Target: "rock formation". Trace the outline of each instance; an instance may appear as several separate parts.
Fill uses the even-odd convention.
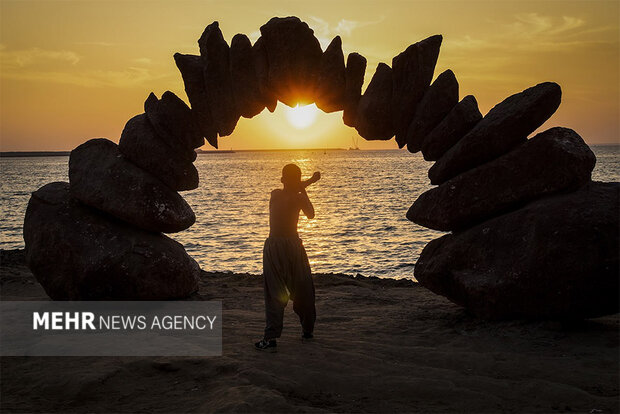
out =
[[[618,312],[619,267],[618,256],[620,185],[616,183],[595,183],[588,184],[575,192],[541,199],[513,212],[492,219],[458,233],[446,235],[429,243],[424,249],[415,267],[415,275],[420,283],[434,292],[445,296],[479,316],[491,319],[524,318],[589,318]]]
[[[392,69],[384,63],[379,63],[370,83],[358,103],[356,116],[355,127],[359,134],[364,138],[368,140],[388,140],[392,138],[394,134],[392,119],[391,101],[392,97]]]
[[[422,144],[426,137],[437,124],[443,120],[446,116],[458,102],[459,98],[459,85],[453,72],[448,69],[437,77],[437,78],[427,90],[419,104],[419,106],[408,128],[406,137],[407,143],[407,147],[410,152],[417,152],[421,150]]]
[[[420,284],[485,318],[584,318],[618,312],[618,234],[619,184],[590,182],[595,156],[577,133],[567,128],[553,128],[528,139],[558,108],[562,96],[559,85],[547,81],[509,97],[482,117],[473,95],[459,101],[458,82],[450,69],[445,71],[431,84],[443,37],[435,35],[410,46],[392,60],[392,67],[380,62],[362,96],[366,59],[358,53],[349,53],[345,67],[340,36],[335,38],[324,52],[309,26],[296,17],[275,17],[260,28],[261,35],[253,45],[245,34],[235,34],[229,48],[216,21],[207,26],[198,42],[200,55],[174,54],[191,108],[172,92],[148,95],[143,112],[126,123],[118,145],[106,139],[91,139],[71,152],[68,183],[51,183],[32,194],[25,218],[24,235],[28,265],[52,299],[167,299],[185,297],[195,290],[200,269],[180,245],[161,233],[184,230],[195,222],[194,212],[176,191],[198,188],[198,173],[192,162],[197,158],[194,150],[206,141],[217,149],[219,137],[231,134],[240,116],[251,118],[265,107],[273,113],[279,100],[289,106],[314,102],[326,112],[343,110],[343,121],[367,140],[396,138],[398,145],[436,162],[429,171],[430,183],[439,185],[422,194],[407,211],[407,218],[429,228],[454,232],[428,243],[414,269]]]
[[[424,95],[432,80],[442,41],[442,35],[435,35],[410,46],[404,51],[392,59],[393,79],[393,91],[392,95],[393,121],[397,143],[401,149],[406,143],[407,131],[417,109],[418,104]]]
[[[595,156],[579,135],[570,129],[556,127],[539,134],[505,155],[459,175],[422,194],[408,210],[407,219],[429,228],[444,231],[459,230],[473,225],[537,198],[562,191],[573,190],[589,182],[595,163]]]
[[[453,146],[475,126],[482,118],[477,102],[474,96],[468,95],[459,102],[448,114],[424,139],[421,150],[425,160],[430,161],[438,160],[445,152]]]
[[[203,65],[204,80],[207,99],[213,121],[217,129],[219,136],[226,136],[232,133],[240,116],[235,105],[230,68],[230,52],[229,47],[222,35],[218,22],[214,22],[206,27],[198,42]]]
[[[351,127],[355,127],[355,123],[358,104],[361,98],[361,94],[367,62],[365,57],[357,53],[353,52],[348,55],[347,60],[345,74],[345,98],[343,116],[343,120],[344,124]]]
[[[120,153],[117,144],[105,139],[92,139],[72,150],[69,162],[69,175],[71,195],[81,202],[135,226],[148,231],[174,233],[190,227],[195,221],[195,216],[191,208],[179,194],[169,188],[151,174],[128,161]]]
[[[316,106],[326,112],[332,112],[344,109],[346,81],[344,55],[343,55],[341,38],[337,35],[329,45],[323,54],[320,61],[317,78],[315,96]]]
[[[268,67],[267,84],[271,92],[283,103],[292,107],[299,103],[305,104],[314,102],[314,95],[319,66],[323,52],[318,41],[307,24],[296,17],[288,17],[284,18],[274,17],[261,27],[260,31],[267,57]]]
[[[525,142],[528,136],[546,121],[558,108],[561,98],[561,90],[558,84],[546,82],[527,89],[506,99],[495,107],[464,137],[438,160],[429,171],[429,177],[432,184],[439,184],[469,169],[500,156],[509,151],[519,144]]]
[[[46,185],[33,193],[27,208],[24,224],[26,263],[52,300],[163,300],[185,297],[197,290],[200,271],[198,264],[186,253],[182,245],[160,233],[148,232],[129,225],[82,204],[71,196],[68,183],[57,182]]]
[[[246,35],[242,34],[236,34],[231,41],[230,52],[230,64],[231,80],[234,99],[238,113],[247,118],[251,118],[261,112],[265,107],[260,90],[260,86],[256,71],[252,54],[252,44]]]

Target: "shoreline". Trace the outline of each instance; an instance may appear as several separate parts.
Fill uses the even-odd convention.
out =
[[[537,321],[485,322],[469,316],[464,310],[408,279],[397,280],[330,274],[315,275],[318,314],[315,342],[300,343],[298,322],[290,304],[285,310],[284,332],[275,355],[252,350],[263,329],[262,278],[247,274],[203,272],[199,292],[188,300],[221,300],[223,305],[223,357],[1,357],[1,412],[210,412],[214,411],[257,412],[412,412],[599,412],[619,411],[619,315],[577,322]],[[23,263],[23,249],[0,252],[0,299],[5,300],[47,300],[46,294]]]

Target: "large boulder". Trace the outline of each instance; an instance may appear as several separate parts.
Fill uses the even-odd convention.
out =
[[[527,137],[547,120],[557,109],[561,100],[561,88],[557,83],[545,82],[525,90],[509,97],[497,105],[464,137],[460,140],[449,150],[430,168],[428,175],[432,184],[440,184],[461,173],[498,157],[508,152],[516,146],[526,141]]]
[[[392,119],[391,96],[392,98],[392,70],[386,63],[379,63],[369,85],[366,89],[358,104],[355,125],[356,129],[360,135],[367,140],[390,140],[394,134]]]
[[[187,159],[184,155],[176,152],[174,147],[170,146],[159,137],[150,123],[146,114],[140,114],[130,119],[123,129],[119,143],[119,150],[124,157],[133,163],[156,177],[174,191],[192,190],[198,187],[199,181],[198,171],[193,164],[191,159]],[[195,156],[195,151],[191,151]]]
[[[406,144],[408,128],[414,116],[419,103],[426,91],[432,80],[442,41],[442,35],[435,35],[409,46],[405,51],[394,57],[392,61],[393,77],[393,91],[392,95],[393,119],[397,143],[401,148]]]
[[[421,150],[425,160],[429,161],[438,159],[468,133],[482,118],[477,102],[474,96],[468,95],[459,102],[448,114],[424,139]]]
[[[344,107],[346,81],[344,55],[342,49],[342,44],[340,36],[336,36],[327,47],[321,58],[319,66],[316,87],[315,98],[316,106],[325,112],[332,112],[342,110]]]
[[[267,55],[263,38],[259,37],[252,47],[252,52],[253,62],[259,86],[260,95],[263,103],[268,110],[273,113],[277,105],[278,98],[269,88],[268,80],[269,74],[269,64],[267,59]]]
[[[366,57],[354,52],[348,55],[346,64],[345,77],[345,99],[343,115],[343,121],[346,126],[354,127],[356,123],[356,116],[358,104],[361,98],[361,94],[367,62]]]
[[[149,121],[159,136],[168,143],[171,147],[178,147],[178,151],[193,152],[193,149],[204,145],[204,139],[193,115],[190,109],[180,98],[170,91],[166,91],[159,100],[154,93],[150,93],[144,104],[144,109]]]
[[[46,185],[33,193],[27,207],[23,229],[27,265],[50,297],[54,300],[166,300],[186,297],[197,290],[200,271],[198,264],[187,254],[181,244],[159,233],[153,233],[135,228],[81,204],[70,196],[69,183],[55,182]]]
[[[206,92],[204,80],[204,68],[200,56],[175,53],[174,58],[176,65],[182,76],[186,93],[190,103],[192,112],[202,136],[206,138],[207,142],[214,147],[218,148],[217,137],[217,128],[213,121]]]
[[[320,44],[307,24],[296,17],[274,17],[260,28],[261,36],[267,56],[268,66],[268,75],[267,82],[270,89],[280,101],[291,107],[295,106],[299,103],[306,104],[314,102],[314,90],[322,53]]]
[[[195,221],[195,216],[191,208],[179,194],[169,188],[154,176],[130,162],[122,156],[116,144],[106,139],[100,138],[87,141],[73,150],[69,160],[69,176],[72,195],[84,204],[96,208],[137,227],[150,231],[170,233],[181,231],[191,226]]]
[[[485,222],[460,233],[446,235],[428,243],[415,266],[415,277],[425,287],[468,309],[480,317],[492,319],[523,318],[588,318],[617,313],[619,309],[619,232],[620,184],[594,182],[573,193],[558,195],[533,202],[521,209]]]
[[[260,87],[254,64],[252,52],[252,44],[246,35],[242,34],[236,34],[231,41],[230,50],[230,59],[231,81],[235,104],[240,115],[247,118],[251,118],[261,112],[265,106],[260,91]]]
[[[213,121],[216,126],[219,136],[227,136],[232,133],[240,116],[235,105],[230,68],[230,54],[229,47],[224,38],[219,27],[219,23],[215,21],[206,27],[198,42],[204,69],[203,73],[207,98]]]
[[[596,159],[593,153],[580,136],[571,129],[556,127],[540,133],[508,154],[461,174],[422,194],[413,204],[407,213],[407,219],[426,227],[443,231],[458,230],[510,210],[536,198],[556,192],[575,189],[590,181]]]
[[[413,153],[420,151],[424,140],[434,127],[438,125],[446,116],[458,102],[459,96],[459,84],[453,72],[448,69],[439,75],[426,92],[419,104],[413,119],[410,124],[407,133],[407,149]]]

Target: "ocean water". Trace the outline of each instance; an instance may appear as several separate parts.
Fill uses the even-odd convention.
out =
[[[393,278],[413,278],[413,267],[425,245],[444,233],[427,229],[410,222],[405,217],[406,211],[416,198],[430,187],[426,174],[432,163],[424,161],[420,154],[410,154],[403,150],[373,151],[321,150],[243,152],[199,155],[196,162],[200,177],[200,188],[182,193],[195,212],[198,220],[191,228],[169,236],[183,244],[204,270],[262,273],[262,246],[268,234],[268,205],[270,190],[281,187],[279,179],[282,166],[291,162],[300,165],[304,177],[308,177],[315,171],[321,171],[322,179],[308,188],[308,194],[315,207],[316,216],[312,221],[300,216],[299,229],[314,272],[331,272]],[[23,248],[22,228],[25,211],[31,192],[52,181],[68,181],[68,156],[45,157],[1,158],[0,249]],[[598,157],[592,179],[602,181],[620,181],[620,146],[594,146],[593,150]]]

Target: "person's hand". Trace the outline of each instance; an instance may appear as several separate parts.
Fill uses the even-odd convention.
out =
[[[314,172],[312,176],[312,180],[316,182],[317,181],[321,178],[321,176],[320,172],[316,171],[318,172]]]

